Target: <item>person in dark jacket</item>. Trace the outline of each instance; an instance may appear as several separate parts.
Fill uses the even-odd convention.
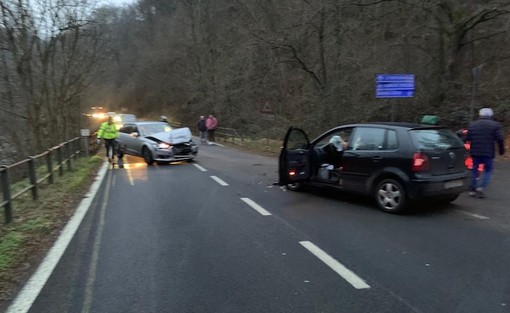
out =
[[[505,154],[504,140],[500,123],[493,120],[493,110],[490,108],[484,108],[479,111],[480,118],[469,125],[466,137],[466,141],[470,142],[470,151],[473,161],[472,174],[470,190],[470,196],[481,198],[485,197],[484,191],[489,184],[493,169],[493,161],[495,157],[495,142],[498,146],[500,155]],[[480,164],[484,164],[484,170],[483,174],[479,179],[479,174],[478,169]]]
[[[197,129],[198,129],[201,142],[202,143],[207,143],[208,138],[207,137],[207,132],[206,121],[204,116],[200,116],[200,118],[197,123]]]

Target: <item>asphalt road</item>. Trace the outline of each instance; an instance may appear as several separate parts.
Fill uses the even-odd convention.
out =
[[[148,167],[140,159],[128,157],[126,169],[110,170],[106,175],[101,188],[68,248],[31,308],[29,312],[180,312],[351,312],[463,312],[510,312],[510,216],[507,205],[510,194],[506,189],[510,165],[498,161],[487,199],[476,199],[463,195],[446,209],[424,204],[405,216],[382,213],[368,199],[320,191],[292,192],[272,184],[277,180],[277,159],[253,155],[223,147],[202,145],[196,162]]]

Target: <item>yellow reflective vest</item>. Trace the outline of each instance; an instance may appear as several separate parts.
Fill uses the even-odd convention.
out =
[[[114,139],[118,137],[118,133],[116,125],[113,123],[109,124],[108,122],[103,122],[100,126],[98,131],[97,136],[98,139],[102,138],[107,139]]]

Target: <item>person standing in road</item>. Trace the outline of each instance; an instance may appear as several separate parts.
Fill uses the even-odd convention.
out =
[[[471,183],[469,195],[478,198],[485,198],[484,190],[488,187],[493,170],[493,161],[495,157],[495,142],[498,146],[500,156],[505,153],[504,141],[500,123],[493,120],[493,110],[490,108],[482,108],[479,112],[480,118],[469,125],[465,141],[470,142],[470,151],[473,161]],[[483,174],[480,178],[478,170],[480,164],[484,164],[484,170]]]
[[[115,141],[118,136],[117,126],[113,122],[113,117],[109,116],[107,121],[101,124],[97,133],[97,141],[99,145],[101,139],[103,137],[106,150],[106,155],[110,163],[114,163],[115,149]]]
[[[199,133],[201,143],[206,143],[207,141],[207,128],[206,123],[205,116],[200,116],[200,118],[197,123],[197,126]]]
[[[215,131],[217,127],[218,123],[218,121],[216,117],[215,118],[213,114],[210,114],[206,121],[206,125],[208,137],[209,144],[215,141]]]

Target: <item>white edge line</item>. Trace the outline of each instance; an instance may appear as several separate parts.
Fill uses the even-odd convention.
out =
[[[248,198],[241,198],[241,200],[248,204],[251,207],[264,216],[270,216],[271,214],[266,210],[252,200]]]
[[[194,166],[200,170],[200,171],[205,172],[208,170],[206,169],[200,165],[198,164],[193,164]]]
[[[80,203],[74,214],[62,231],[55,243],[46,255],[44,259],[37,269],[17,295],[13,302],[9,307],[6,313],[24,313],[28,312],[34,302],[52,273],[54,269],[60,260],[70,242],[74,236],[97,193],[109,166],[109,163],[105,162],[99,171],[95,181],[92,185],[89,191],[84,197]]]
[[[229,184],[225,182],[216,176],[209,176],[218,183],[223,186],[229,186]]]
[[[324,251],[309,241],[301,241],[300,244],[308,250],[342,277],[348,282],[356,289],[367,289],[371,287],[368,284],[353,272],[329,255]]]

